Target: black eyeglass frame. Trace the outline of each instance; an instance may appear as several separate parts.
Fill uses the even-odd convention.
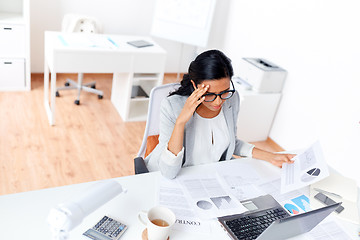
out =
[[[230,89],[228,90],[223,91],[218,94],[214,93],[208,93],[203,95],[202,97],[209,96],[214,96],[214,98],[213,99],[209,101],[210,100],[203,100],[206,102],[211,102],[215,101],[215,99],[219,96],[221,100],[226,100],[232,97],[235,92],[236,91],[233,83],[231,79],[230,81],[233,89],[231,91]],[[226,93],[231,93],[231,95],[225,98],[221,97],[222,93],[223,94]]]

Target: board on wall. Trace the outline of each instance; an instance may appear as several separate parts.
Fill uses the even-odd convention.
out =
[[[216,0],[157,0],[155,10],[151,33],[153,36],[201,47],[206,47],[211,26]]]

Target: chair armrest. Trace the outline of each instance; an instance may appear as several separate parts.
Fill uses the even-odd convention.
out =
[[[136,157],[134,160],[135,175],[136,174],[148,173],[150,171],[147,168],[143,158],[141,157]]]

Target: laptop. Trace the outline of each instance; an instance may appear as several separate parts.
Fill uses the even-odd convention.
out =
[[[218,220],[231,239],[236,240],[246,240],[250,239],[265,240],[281,240],[296,236],[310,231],[331,213],[341,205],[341,203],[337,203],[304,213],[292,216],[270,195],[266,195],[255,198],[242,201],[241,202],[249,211],[241,214],[219,217]]]

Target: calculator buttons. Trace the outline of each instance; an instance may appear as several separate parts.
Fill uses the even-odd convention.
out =
[[[125,231],[127,228],[127,226],[118,221],[106,216],[104,216],[95,226],[84,233],[83,235],[87,236],[92,239],[97,240],[118,240]]]

